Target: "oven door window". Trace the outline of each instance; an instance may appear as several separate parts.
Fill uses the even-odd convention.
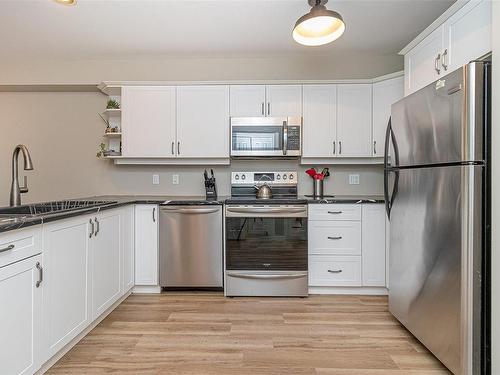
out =
[[[232,151],[279,151],[283,149],[283,126],[232,126]]]
[[[307,218],[227,218],[226,225],[226,270],[307,270],[307,257],[308,253],[307,244]]]

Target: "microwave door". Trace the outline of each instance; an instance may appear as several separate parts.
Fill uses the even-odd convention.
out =
[[[283,155],[284,144],[283,125],[265,124],[253,124],[249,125],[245,124],[238,125],[232,124],[231,129],[231,152],[232,156],[278,156]]]

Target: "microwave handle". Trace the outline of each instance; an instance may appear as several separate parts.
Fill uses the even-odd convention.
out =
[[[283,155],[287,155],[288,132],[288,128],[287,121],[283,121]]]

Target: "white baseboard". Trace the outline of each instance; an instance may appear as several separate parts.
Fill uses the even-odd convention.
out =
[[[34,374],[38,375],[42,375],[47,371],[68,352],[84,337],[92,330],[108,315],[132,293],[130,291],[125,294],[117,301],[104,312],[77,336],[70,342],[60,350],[46,362],[42,365],[40,369]]]
[[[132,289],[132,293],[135,294],[157,294],[161,293],[161,287],[159,286],[145,286],[137,285]]]
[[[384,287],[336,287],[321,286],[317,287],[309,287],[309,294],[336,295],[388,295],[388,289]]]

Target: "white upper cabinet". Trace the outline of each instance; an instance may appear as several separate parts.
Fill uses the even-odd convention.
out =
[[[441,26],[433,32],[409,52],[404,56],[405,64],[405,91],[406,95],[416,91],[438,79],[442,73],[443,69],[440,64],[442,50],[443,48],[443,27]]]
[[[482,56],[491,51],[492,36],[491,31],[491,22],[492,2],[488,0],[471,0],[466,3],[431,33],[405,54],[405,94],[408,95],[431,83],[441,77]]]
[[[268,116],[278,117],[295,116],[302,116],[302,85],[266,85],[267,106],[266,104],[266,112]]]
[[[266,90],[265,85],[232,85],[230,88],[230,116],[235,117],[260,117],[266,115]]]
[[[338,85],[337,100],[337,140],[338,145],[337,156],[342,157],[372,157],[372,84],[342,84]]]
[[[176,88],[173,86],[146,86],[142,87],[126,86],[122,88],[122,155],[128,157],[160,157],[164,158],[175,157],[174,148],[173,146],[176,140],[176,112],[175,114]]]
[[[384,152],[385,134],[389,119],[391,115],[391,105],[404,97],[404,77],[402,76],[396,78],[374,83],[373,88],[373,142],[372,157],[384,157]]]
[[[204,85],[202,86],[179,86],[177,89],[177,139],[176,150],[178,157],[185,158],[229,158],[229,87],[224,85]]]
[[[362,209],[362,276],[363,286],[375,286],[382,287],[386,286],[386,248],[385,239],[386,231],[385,208],[384,204],[363,204]]]
[[[444,27],[445,32],[444,39],[443,64],[444,71],[453,71],[472,60],[478,58],[491,51],[492,36],[491,31],[492,14],[491,9],[492,4],[490,0],[471,0],[445,22]]]
[[[121,280],[120,276],[121,264],[121,219],[120,210],[108,210],[98,215],[94,219],[94,225],[95,229],[91,243],[91,254],[92,264],[91,268],[92,286],[92,317],[95,319],[110,307],[121,295]]]
[[[337,85],[304,85],[303,88],[303,148],[303,157],[319,158],[335,156],[336,150],[337,103]]]

